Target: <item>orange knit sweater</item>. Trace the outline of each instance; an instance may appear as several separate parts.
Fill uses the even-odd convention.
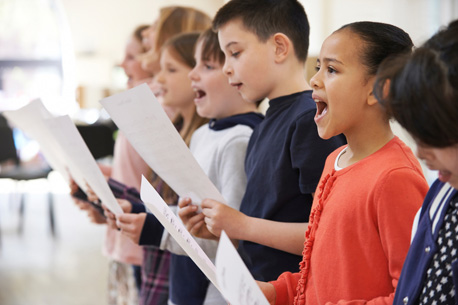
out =
[[[402,141],[395,137],[381,149],[370,156],[346,168],[335,171],[335,160],[344,147],[339,148],[328,157],[314,200],[304,245],[303,257],[298,274],[284,273],[273,283],[277,293],[276,304],[312,305],[319,304],[391,304],[405,257],[409,248],[411,228],[415,214],[420,207],[428,188],[419,164],[412,152]]]

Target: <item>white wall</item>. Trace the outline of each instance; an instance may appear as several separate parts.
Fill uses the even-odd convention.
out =
[[[440,26],[445,25],[452,20],[458,18],[458,0],[452,0],[348,0],[344,1],[340,0],[300,0],[304,6],[308,16],[311,28],[311,34],[310,55],[318,55],[321,44],[327,36],[345,24],[357,21],[374,21],[390,23],[400,27],[410,34],[415,44],[419,44],[435,33]]]
[[[113,70],[114,66],[122,60],[125,42],[133,29],[140,24],[149,24],[156,18],[160,7],[174,4],[195,7],[204,11],[212,17],[219,7],[228,0],[136,0],[132,1],[122,0],[60,0],[66,12],[72,36],[76,58],[76,84],[86,86],[89,101],[92,106],[97,107],[103,88],[114,87]],[[300,0],[303,4],[308,15],[311,27],[310,50],[309,55],[314,56],[318,55],[321,44],[328,35],[346,23],[363,20],[368,20],[386,22],[399,26],[408,32],[417,45],[433,34],[439,27],[458,17],[458,0],[309,0]]]
[[[199,9],[213,16],[217,9],[224,4],[224,0],[195,0],[191,1],[181,0],[135,0],[131,1],[123,0],[60,0],[67,16],[73,42],[76,59],[75,63],[76,83],[85,87],[86,99],[92,107],[99,107],[98,101],[102,96],[104,88],[114,87],[114,67],[122,61],[123,57],[125,44],[129,36],[136,27],[141,24],[150,24],[157,18],[159,10],[162,6],[176,5],[191,6]]]

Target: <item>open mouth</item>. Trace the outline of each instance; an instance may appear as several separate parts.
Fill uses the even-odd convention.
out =
[[[195,100],[198,100],[206,96],[206,92],[202,90],[198,89],[194,89],[195,95]]]
[[[327,103],[326,103],[323,101],[315,99],[316,106],[317,108],[316,117],[319,118],[324,117],[322,116],[326,115],[328,108]]]

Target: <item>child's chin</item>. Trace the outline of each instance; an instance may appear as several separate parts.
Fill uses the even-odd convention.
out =
[[[318,133],[319,137],[325,140],[327,140],[334,136],[332,135],[330,135],[327,131],[320,128],[318,128]]]
[[[197,114],[201,117],[204,118],[208,118],[208,116],[207,112],[206,112],[204,107],[201,107],[197,106],[196,109]]]

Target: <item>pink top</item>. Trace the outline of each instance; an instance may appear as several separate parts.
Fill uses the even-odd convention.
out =
[[[140,190],[141,179],[141,175],[148,177],[150,170],[148,166],[132,146],[124,135],[119,130],[115,144],[112,170],[111,174],[111,178],[129,186]],[[108,226],[103,253],[111,259],[121,262],[136,265],[141,265],[143,253],[141,246],[137,245],[118,231],[109,227]]]

